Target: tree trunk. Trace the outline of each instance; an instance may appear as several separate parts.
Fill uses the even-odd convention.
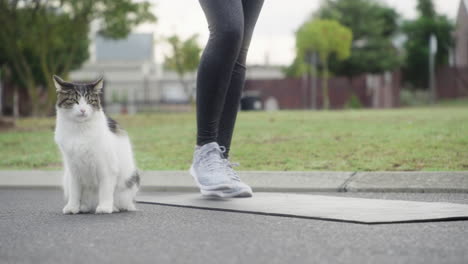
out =
[[[41,108],[40,104],[39,95],[38,89],[35,84],[34,81],[30,80],[27,81],[27,86],[26,88],[27,92],[31,105],[32,113],[31,111],[32,116],[40,116],[41,112]]]
[[[328,67],[327,56],[322,56],[324,57],[322,60],[323,65],[322,80],[323,101],[323,108],[327,110],[329,109],[330,101],[329,102],[328,79]]]
[[[189,105],[190,105],[192,110],[194,109],[195,105],[195,99],[192,92],[190,88],[190,85],[185,81],[183,77],[179,77],[179,79],[187,96],[188,96],[189,101]]]
[[[45,53],[41,55],[41,68],[45,81],[45,89],[46,99],[42,109],[41,110],[42,114],[47,115],[51,114],[53,103],[54,105],[55,97],[55,88],[53,83],[51,79],[52,79],[52,74],[47,63],[47,57]]]

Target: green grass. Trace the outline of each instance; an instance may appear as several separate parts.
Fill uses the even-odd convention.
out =
[[[231,159],[241,163],[239,170],[319,170],[342,171],[399,171],[416,170],[433,171],[468,170],[468,105],[461,105],[426,108],[411,108],[391,110],[319,111],[240,112],[238,117],[231,150]],[[189,167],[192,157],[196,134],[195,112],[189,113],[173,113],[139,114],[135,116],[114,116],[129,133],[133,143],[138,165],[142,170],[185,170]],[[54,119],[22,119],[17,121],[16,129],[0,132],[0,169],[61,169],[61,158],[53,140]]]
[[[468,98],[464,98],[450,99],[442,100],[436,104],[440,107],[446,107],[446,106],[450,107],[455,106],[468,107]]]

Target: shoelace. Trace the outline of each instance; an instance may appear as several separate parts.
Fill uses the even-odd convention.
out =
[[[223,159],[224,162],[226,166],[227,172],[231,179],[238,181],[240,181],[240,177],[238,176],[236,172],[233,168],[235,166],[240,166],[240,164],[236,162],[232,162],[227,159]]]
[[[212,151],[217,151],[218,153],[215,159],[211,159],[210,162],[206,162],[201,163],[207,165],[205,166],[208,170],[212,171],[216,169],[225,169],[229,177],[234,180],[239,181],[240,181],[240,177],[237,174],[233,167],[241,165],[237,162],[232,162],[226,158],[221,158],[226,151],[226,148],[223,146],[219,146],[219,150],[218,148],[214,148],[204,153],[200,159],[200,162],[204,161],[210,157]]]
[[[226,168],[227,173],[230,178],[237,181],[240,181],[240,177],[238,176],[236,172],[233,168],[235,166],[240,166],[240,164],[236,162],[232,162],[228,159],[227,158],[223,158],[222,161],[223,161]],[[226,149],[224,146],[220,146],[220,148],[223,155],[226,151]]]

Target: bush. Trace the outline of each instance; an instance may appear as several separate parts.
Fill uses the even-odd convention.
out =
[[[428,105],[430,102],[430,95],[429,91],[417,90],[411,91],[413,90],[406,89],[402,89],[400,92],[400,102],[401,106],[415,106]]]
[[[348,100],[345,105],[345,108],[350,109],[359,109],[363,108],[363,105],[360,100],[359,97],[354,94],[348,99]]]

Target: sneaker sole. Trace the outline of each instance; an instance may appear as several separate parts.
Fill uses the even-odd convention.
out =
[[[242,190],[234,192],[226,192],[214,190],[210,191],[205,190],[201,190],[201,192],[203,196],[212,197],[226,198],[243,197],[252,197],[253,193],[249,190],[243,189]]]
[[[191,166],[189,171],[192,176],[194,179],[197,185],[200,189],[200,190],[207,191],[212,191],[225,190],[232,189],[234,186],[231,184],[222,184],[209,186],[203,185],[198,181],[197,176],[194,169],[193,170],[193,166]]]

